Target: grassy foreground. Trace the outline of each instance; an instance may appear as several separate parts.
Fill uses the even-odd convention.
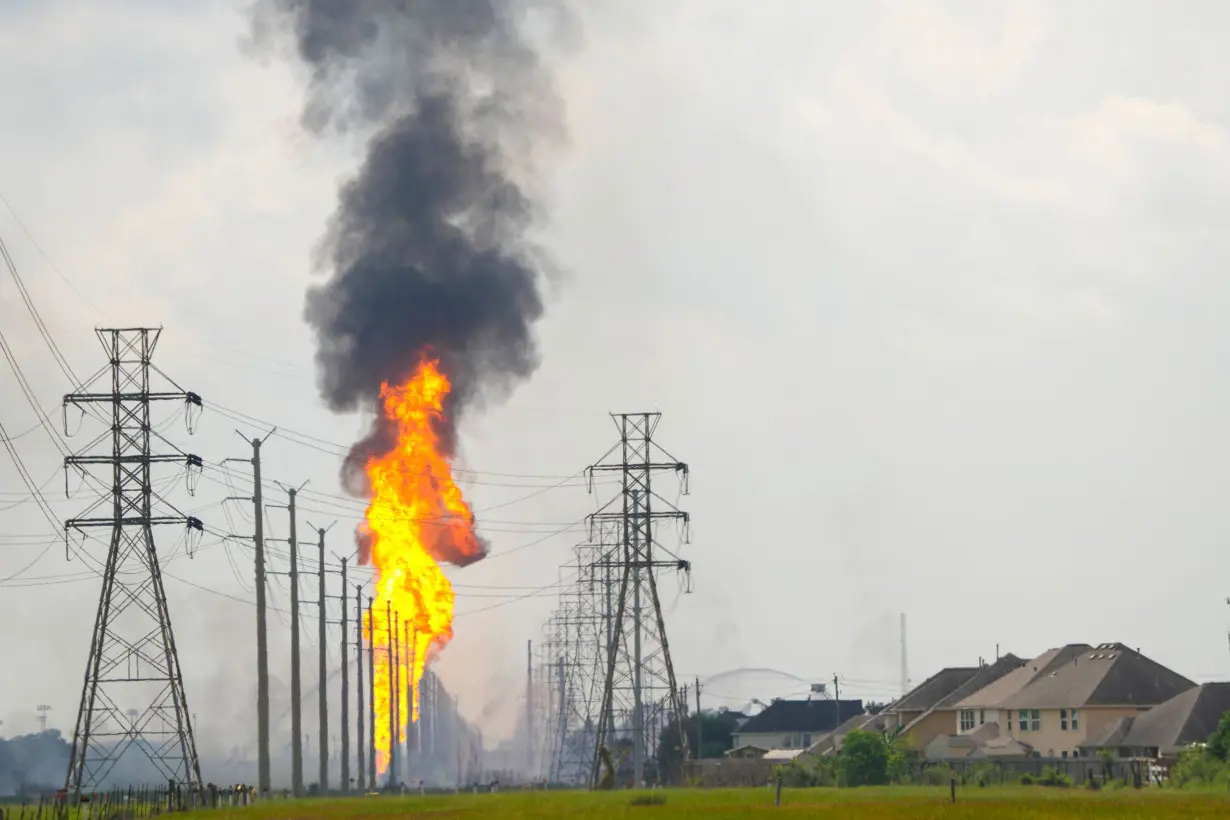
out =
[[[673,790],[656,793],[665,797],[665,805],[633,805],[634,792],[515,792],[398,798],[378,797],[265,803],[251,808],[191,813],[190,820],[394,820],[398,818],[630,818],[794,817],[847,818],[984,818],[991,820],[1020,818],[1230,818],[1230,792],[1195,792],[1157,789],[1092,792],[1081,789],[1048,789],[1036,787],[997,787],[959,790],[957,805],[950,804],[947,788],[888,787],[860,789],[804,789],[783,791],[781,808],[774,808],[771,789],[714,790]]]

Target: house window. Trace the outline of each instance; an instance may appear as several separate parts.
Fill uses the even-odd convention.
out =
[[[973,710],[962,710],[960,713],[960,733],[969,732],[975,728],[974,718],[974,714]]]
[[[1061,730],[1066,731],[1068,728],[1068,713],[1066,709],[1059,709],[1059,715],[1060,721],[1061,727],[1060,725]]]
[[[985,710],[979,710],[979,725],[985,724]]]
[[[1069,712],[1071,728],[1072,731],[1076,731],[1079,729],[1078,718],[1078,709],[1071,709]]]
[[[1067,758],[1068,756],[1068,752],[1069,751],[1065,750],[1061,752],[1061,757],[1063,758]]]
[[[1041,725],[1040,710],[1032,710],[1030,714],[1031,725],[1030,727],[1031,731],[1041,731]]]
[[[1018,714],[1019,728],[1022,731],[1028,731],[1029,727],[1029,710],[1019,710]]]
[[[811,735],[808,733],[804,733],[802,736],[802,747],[807,748],[811,746]]]

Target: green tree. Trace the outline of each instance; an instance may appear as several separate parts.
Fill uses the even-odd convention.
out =
[[[854,787],[868,785],[883,785],[890,781],[890,768],[893,764],[893,751],[887,739],[881,733],[857,730],[849,733],[845,736],[839,758],[843,785]]]
[[[1224,762],[1230,762],[1230,710],[1222,714],[1218,727],[1208,739],[1206,750],[1211,757]]]
[[[737,717],[725,709],[691,714],[685,720],[684,731],[691,759],[721,757],[733,747],[733,735],[737,728]],[[678,727],[669,725],[662,730],[658,740],[658,758],[668,772],[677,770],[681,757]],[[698,736],[703,742],[703,755],[698,747]]]

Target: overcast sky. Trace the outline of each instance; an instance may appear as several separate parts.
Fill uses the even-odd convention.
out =
[[[680,678],[762,666],[814,681],[841,675],[850,694],[885,700],[898,691],[898,612],[908,612],[911,678],[1009,651],[1026,657],[1068,642],[1122,641],[1196,680],[1229,679],[1230,559],[1225,476],[1230,457],[1230,279],[1222,268],[1230,248],[1230,101],[1223,88],[1230,7],[1214,0],[1045,2],[630,0],[584,13],[584,44],[561,62],[557,80],[568,109],[569,145],[552,159],[549,245],[563,270],[540,328],[543,367],[505,403],[466,420],[463,463],[495,557],[453,575],[460,617],[439,669],[467,712],[502,732],[522,691],[525,639],[537,638],[555,592],[511,600],[555,580],[596,501],[573,476],[616,441],[608,412],[661,410],[660,442],[692,467],[693,594],[664,581],[671,645]],[[362,145],[311,139],[299,129],[303,79],[284,62],[255,59],[241,47],[247,21],[234,0],[184,3],[155,0],[0,0],[0,190],[22,222],[0,205],[0,230],[54,338],[81,377],[106,364],[91,328],[131,323],[166,326],[156,361],[181,384],[225,408],[345,446],[363,422],[327,413],[315,392],[311,338],[300,316],[314,248]],[[173,551],[175,532],[162,533],[170,605],[192,706],[206,744],[244,744],[253,711],[251,552],[208,535],[194,559]],[[0,676],[2,731],[32,730],[37,702],[52,704],[51,724],[72,732],[99,581],[55,544],[19,579],[0,587],[0,658],[29,674]],[[354,513],[340,503],[334,449],[274,436],[265,447],[265,476],[319,493],[302,520],[333,529],[330,548],[345,553]],[[30,564],[55,537],[7,459],[0,460],[0,579]],[[44,407],[69,390],[6,274],[0,276],[0,325]],[[37,428],[14,444],[65,518],[89,504],[89,484],[66,502],[53,441]],[[175,422],[166,435],[212,462],[248,454],[232,419],[208,409],[194,438]],[[208,473],[194,499],[180,487],[168,496],[219,532],[248,531],[252,522],[220,499],[235,493]],[[768,678],[714,683],[708,706],[798,692],[800,683]],[[0,371],[0,420],[12,435],[37,426],[8,369]],[[275,672],[286,669],[289,626],[272,618]],[[307,620],[305,682],[314,685],[315,620]],[[270,509],[272,535],[285,539],[284,512]]]

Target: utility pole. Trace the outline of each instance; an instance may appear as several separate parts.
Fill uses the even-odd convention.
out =
[[[370,635],[368,655],[369,690],[368,710],[369,728],[368,766],[368,781],[372,789],[377,789],[376,766],[376,746],[375,673],[376,634],[373,607],[373,597],[368,595],[367,618]]]
[[[317,528],[318,540],[318,603],[319,609],[318,632],[318,674],[319,768],[319,795],[327,796],[329,775],[328,756],[327,655],[327,621],[325,543],[326,528]]]
[[[699,677],[696,677],[695,682],[696,713],[697,727],[697,760],[704,759],[703,746],[703,717],[701,705],[701,693],[702,689]]]
[[[254,492],[251,498],[236,497],[225,500],[249,501],[253,504],[254,535],[253,533],[255,585],[257,669],[258,788],[258,795],[268,796],[271,788],[270,734],[267,623],[267,589],[265,551],[263,489],[261,473],[261,448],[275,430],[268,432],[263,439],[255,437],[250,440],[237,429],[236,434],[252,447],[252,459],[224,459],[225,462],[236,461],[250,464],[253,471]]]
[[[388,755],[388,777],[387,781],[390,791],[395,786],[396,776],[397,715],[396,658],[394,649],[395,631],[393,627],[393,612],[391,608],[391,601],[386,601],[386,646],[389,668],[388,682],[389,688],[389,719],[390,741]]]
[[[289,533],[291,608],[291,666],[292,774],[292,791],[295,797],[301,797],[303,793],[301,701],[300,634],[298,554],[296,500],[298,489],[288,489],[289,503],[290,529]]]
[[[364,725],[367,719],[364,709],[364,699],[365,695],[364,682],[363,619],[362,584],[355,584],[356,612],[356,672],[357,676],[356,697],[356,745],[358,777],[358,789],[361,794],[366,792],[366,767],[365,763],[366,749],[364,739]]]
[[[841,707],[840,703],[839,682],[838,675],[834,674],[833,678],[835,711],[835,722],[834,731],[841,726],[841,718],[840,713]]]
[[[400,718],[406,734],[403,753],[406,782],[411,782],[411,772],[412,750],[418,747],[418,735],[417,728],[419,724],[416,720],[416,708],[418,704],[418,691],[415,677],[417,661],[417,624],[411,631],[410,620],[402,622],[403,654],[407,654],[406,667],[406,679],[403,685],[407,694],[407,713]],[[412,732],[416,742],[411,744]]]
[[[904,697],[909,691],[908,659],[907,646],[906,615],[904,612],[900,614],[900,654],[901,696]]]
[[[532,640],[527,640],[527,647],[526,709],[525,760],[527,778],[532,777],[533,769],[533,675],[532,652]]]
[[[258,438],[252,438],[253,450],[254,502],[254,515],[255,587],[257,626],[258,728],[258,791],[263,798],[269,795],[271,784],[269,693],[267,629],[266,620],[266,587],[262,489],[260,450],[263,442]]]
[[[680,525],[683,543],[687,542],[690,516],[654,493],[651,482],[654,472],[672,471],[681,478],[683,495],[687,493],[688,466],[668,453],[652,439],[661,415],[657,413],[613,414],[621,441],[611,452],[620,452],[619,462],[594,464],[585,471],[592,491],[595,472],[615,472],[620,475],[621,493],[589,516],[591,531],[605,523],[620,522],[622,544],[601,559],[619,574],[619,590],[608,644],[604,679],[590,772],[590,786],[597,786],[601,776],[601,762],[616,729],[615,713],[627,710],[632,712],[632,752],[635,786],[643,785],[647,759],[656,757],[656,739],[646,736],[644,702],[663,703],[666,723],[679,731],[677,740],[685,763],[690,754],[685,730],[686,703],[681,700],[671,658],[657,582],[658,572],[669,568],[690,577],[690,564],[656,541],[654,523],[671,519]],[[632,647],[631,657],[626,649],[630,632]]]
[[[151,362],[161,331],[155,328],[96,329],[110,365],[110,391],[91,394],[86,387],[63,398],[66,417],[69,404],[82,411],[100,405],[109,409],[108,434],[95,439],[87,449],[65,458],[64,468],[108,467],[111,489],[84,513],[106,508],[107,516],[74,518],[64,522],[66,548],[69,530],[106,529],[111,533],[65,782],[65,792],[74,798],[99,785],[127,749],[141,749],[162,778],[192,789],[201,787],[200,767],[154,534],[154,526],[178,526],[190,541],[205,529],[200,519],[182,514],[160,514],[154,503],[163,501],[154,490],[153,467],[159,464],[182,464],[189,472],[189,487],[193,488],[192,473],[204,467],[201,457],[187,453],[155,453],[150,411],[154,402],[180,402],[188,412],[203,407],[200,395],[182,390],[164,376],[174,390],[157,390],[152,375],[163,375]],[[116,700],[129,704],[135,693],[148,697],[136,722],[127,720]],[[90,450],[105,441],[111,445],[107,453]],[[154,726],[153,717],[163,717],[165,725]]]
[[[347,558],[341,558],[341,648],[340,659],[342,676],[341,707],[341,790],[344,795],[350,793],[349,741],[349,676],[348,643]]]

